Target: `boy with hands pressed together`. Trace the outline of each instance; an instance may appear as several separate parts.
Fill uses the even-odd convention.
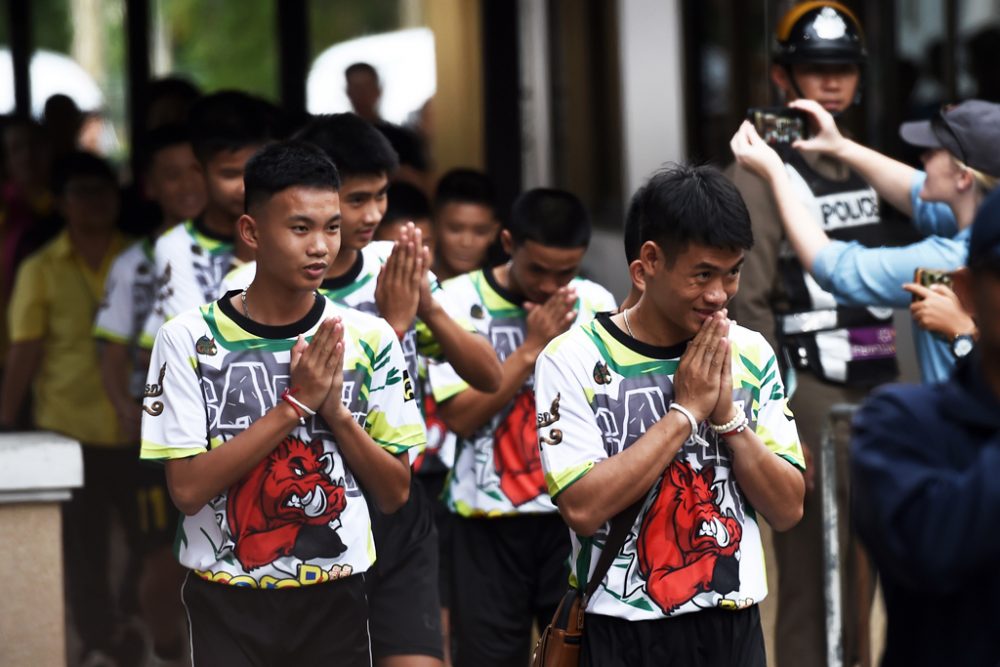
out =
[[[641,272],[645,287],[637,303],[614,315],[607,313],[554,339],[539,357],[536,368],[537,423],[542,465],[551,497],[572,532],[571,585],[585,591],[608,537],[611,520],[628,509],[635,511],[631,531],[587,606],[582,665],[764,666],[765,658],[757,605],[767,593],[757,513],[778,530],[789,530],[800,519],[804,492],[802,453],[773,352],[761,335],[729,321],[727,305],[737,291],[745,252],[753,243],[748,212],[736,189],[715,169],[679,167],[656,173],[637,195]]]
[[[362,576],[377,558],[366,495],[381,512],[392,512],[406,502],[410,485],[406,450],[424,443],[420,413],[404,374],[405,366],[397,338],[383,320],[336,305],[316,292],[340,245],[339,179],[335,167],[318,148],[295,142],[268,145],[248,162],[246,172],[246,214],[239,220],[239,234],[257,256],[256,276],[248,289],[232,291],[219,300],[175,317],[160,330],[154,347],[144,403],[142,458],[165,461],[170,495],[184,514],[177,548],[179,560],[190,570],[182,592],[191,625],[193,664],[260,665],[323,663],[370,665],[368,612]]]

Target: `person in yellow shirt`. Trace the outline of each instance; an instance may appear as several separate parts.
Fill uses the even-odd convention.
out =
[[[10,345],[0,399],[0,427],[8,429],[23,425],[17,421],[30,389],[33,397],[31,427],[54,431],[78,440],[83,444],[85,485],[64,508],[64,549],[69,603],[86,651],[109,651],[115,633],[115,612],[108,572],[109,528],[112,508],[116,508],[128,533],[134,534],[135,514],[130,488],[137,462],[134,448],[128,448],[100,378],[95,344],[91,331],[107,274],[114,258],[126,246],[127,240],[116,228],[119,206],[118,185],[110,165],[89,153],[71,153],[56,165],[52,179],[58,208],[66,223],[66,230],[25,260],[18,270],[9,308]]]

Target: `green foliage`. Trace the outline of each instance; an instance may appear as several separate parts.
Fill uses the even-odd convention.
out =
[[[187,75],[205,91],[236,88],[274,100],[278,98],[278,57],[276,11],[274,2],[242,2],[231,0],[173,0],[161,4],[173,47],[174,71]]]
[[[313,59],[333,44],[369,34],[374,34],[398,29],[400,20],[399,0],[367,0],[361,3],[354,0],[312,0],[309,5],[310,33],[310,52]]]

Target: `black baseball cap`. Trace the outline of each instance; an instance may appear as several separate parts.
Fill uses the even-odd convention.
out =
[[[973,269],[1000,269],[1000,188],[992,192],[984,201],[977,212],[972,228],[966,265]]]
[[[1000,176],[1000,104],[974,99],[956,105],[943,108],[938,115],[929,120],[903,123],[899,132],[903,140],[912,145],[927,148],[943,148],[968,167],[995,177]]]

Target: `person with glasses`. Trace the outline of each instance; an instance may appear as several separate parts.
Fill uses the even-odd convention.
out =
[[[944,109],[931,120],[903,123],[899,133],[907,143],[926,149],[922,155],[923,172],[842,136],[832,116],[814,101],[800,100],[789,105],[808,113],[818,131],[813,137],[792,144],[801,153],[827,155],[841,160],[873,187],[882,199],[912,217],[915,228],[926,237],[908,246],[866,248],[859,243],[835,240],[808,219],[809,214],[797,199],[792,184],[778,154],[763,142],[749,122],[741,126],[731,143],[737,162],[763,179],[773,193],[786,234],[800,261],[822,288],[834,294],[839,305],[908,308],[913,295],[925,299],[931,291],[912,283],[917,268],[952,271],[965,265],[972,225],[976,212],[989,192],[996,188],[1000,171],[1000,104],[973,99]],[[957,357],[968,348],[961,344],[972,331],[957,332],[950,341],[915,325],[915,341],[922,378],[927,383],[947,381]]]

